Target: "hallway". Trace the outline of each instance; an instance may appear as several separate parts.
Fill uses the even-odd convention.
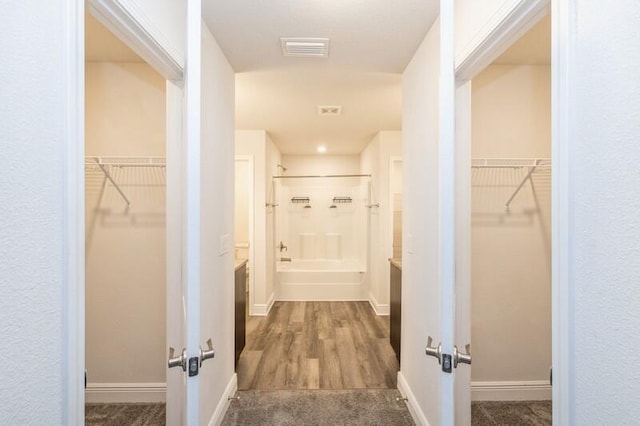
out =
[[[237,370],[239,390],[312,389],[365,389],[396,388],[398,364],[389,342],[389,318],[376,316],[368,302],[276,302],[267,317],[249,317],[247,324],[247,342],[240,358]]]

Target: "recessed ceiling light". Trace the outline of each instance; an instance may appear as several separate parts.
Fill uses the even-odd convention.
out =
[[[317,152],[320,153],[325,153],[327,150],[326,146],[322,145],[321,145],[317,147]]]
[[[329,51],[329,38],[301,38],[281,37],[281,43],[282,51],[284,56],[311,57],[328,57]]]

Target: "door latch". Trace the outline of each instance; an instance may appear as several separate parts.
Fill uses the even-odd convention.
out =
[[[186,371],[187,363],[186,349],[183,349],[180,355],[174,358],[175,349],[172,347],[169,348],[168,363],[168,368],[181,367],[182,371]]]
[[[457,346],[454,346],[454,354],[453,358],[454,364],[454,368],[457,368],[458,364],[462,363],[470,365],[472,363],[472,359],[470,347],[470,343],[465,346],[466,353],[463,353],[458,350]]]

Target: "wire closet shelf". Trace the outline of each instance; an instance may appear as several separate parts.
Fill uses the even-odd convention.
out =
[[[111,183],[118,193],[126,203],[127,208],[131,208],[131,202],[123,190],[121,185],[115,175],[115,171],[127,168],[153,168],[166,169],[166,158],[149,156],[145,157],[135,156],[87,156],[85,159],[85,172],[93,171],[101,173]]]
[[[543,173],[550,174],[552,170],[552,161],[548,158],[475,158],[471,160],[471,168],[479,170],[486,169],[509,169],[520,172],[521,179],[505,203],[505,207],[508,211],[513,201],[518,194],[525,186],[527,182],[531,182],[533,174],[539,174]]]

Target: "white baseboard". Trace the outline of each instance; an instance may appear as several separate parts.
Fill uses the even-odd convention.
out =
[[[386,316],[390,315],[390,308],[389,304],[380,304],[372,293],[369,293],[369,302],[376,314],[376,315],[381,316]]]
[[[471,395],[472,401],[511,401],[534,400],[552,400],[552,388],[548,381],[521,381],[471,382]]]
[[[361,283],[338,283],[329,282],[325,283],[281,283],[278,295],[278,300],[289,301],[309,300],[324,301],[345,301],[366,300],[366,296],[363,298],[363,288]]]
[[[399,391],[403,397],[407,398],[406,402],[410,413],[414,421],[417,425],[426,426],[430,426],[430,425],[424,413],[420,407],[417,403],[416,398],[401,371],[397,374],[397,386]]]
[[[234,396],[237,390],[237,375],[238,374],[234,373],[218,403],[214,412],[211,418],[208,423],[208,426],[218,426],[222,421],[225,415],[230,403],[230,397]]]
[[[252,315],[255,316],[267,316],[271,309],[275,301],[275,295],[276,294],[272,293],[269,298],[266,304],[254,304],[253,308],[253,312]]]
[[[150,402],[166,402],[166,383],[88,383],[85,392],[85,401],[91,403],[127,403]]]

